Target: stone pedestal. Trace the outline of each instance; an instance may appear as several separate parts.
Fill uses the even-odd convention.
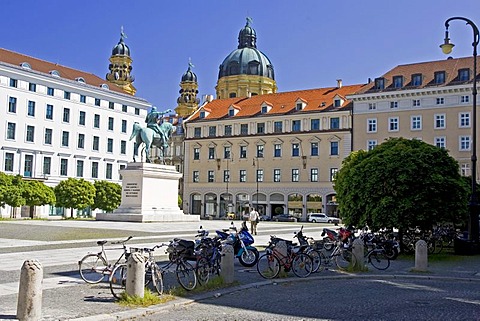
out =
[[[174,166],[148,163],[129,163],[125,169],[119,170],[122,177],[122,199],[120,207],[112,213],[97,213],[96,220],[138,222],[159,222],[182,221],[200,221],[199,215],[186,215],[179,209],[178,202],[178,186],[181,173],[177,172]]]

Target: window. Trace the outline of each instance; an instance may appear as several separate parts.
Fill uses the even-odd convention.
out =
[[[113,139],[109,138],[107,140],[107,152],[112,153],[113,151]]]
[[[95,106],[100,106],[100,99],[96,98],[95,97],[94,102]]]
[[[209,126],[209,137],[215,137],[216,135],[216,126]]]
[[[16,109],[17,99],[18,98],[12,97],[9,98],[9,103],[8,112],[12,113],[16,113]]]
[[[112,109],[113,111],[114,107],[114,102],[109,102],[109,109]]]
[[[422,116],[411,116],[411,130],[421,130],[422,128]]]
[[[268,111],[268,107],[266,106],[261,106],[261,112],[262,114],[266,114]]]
[[[195,127],[194,130],[194,137],[196,138],[200,138],[201,136],[201,127]]]
[[[331,118],[330,119],[330,129],[339,129],[339,121],[340,121],[338,117],[333,117]]]
[[[98,136],[94,136],[93,139],[93,145],[92,147],[93,151],[99,151],[99,138]]]
[[[224,159],[230,159],[231,157],[231,146],[224,146]]]
[[[320,120],[318,119],[311,119],[311,126],[310,124],[311,130],[319,130],[320,124]]]
[[[86,113],[84,111],[80,111],[79,114],[79,125],[83,125],[84,127],[86,120]]]
[[[318,182],[318,168],[312,168],[310,171],[310,181],[313,182]]]
[[[246,182],[246,179],[247,175],[246,170],[240,170],[239,173],[239,182]]]
[[[120,147],[120,154],[125,155],[126,153],[126,142],[125,140],[121,140]]]
[[[109,117],[108,120],[108,130],[114,130],[114,119],[113,117]]]
[[[439,147],[440,148],[446,148],[446,138],[443,136],[439,137],[435,137],[434,139],[434,142],[435,146]]]
[[[233,117],[235,114],[235,110],[232,108],[228,110],[228,115],[229,117]]]
[[[377,132],[377,119],[367,119],[367,132],[372,133]]]
[[[291,181],[294,182],[299,182],[299,169],[292,169],[292,174]]]
[[[259,158],[263,158],[264,156],[264,145],[257,145],[256,148],[256,157]]]
[[[438,97],[440,98],[436,98],[436,104],[439,105],[443,105],[444,103],[444,98],[442,97]]]
[[[107,163],[106,166],[106,179],[112,179],[113,168],[113,164],[109,163]]]
[[[18,81],[16,79],[10,78],[10,82],[9,83],[10,87],[14,87],[16,88],[18,84]]]
[[[469,98],[471,97],[467,95],[462,95],[460,98],[460,102],[463,103],[467,103],[471,100]]]
[[[412,101],[412,105],[413,107],[417,107],[421,106],[420,101],[419,99],[413,99]]]
[[[413,86],[418,86],[422,85],[422,75],[420,74],[414,74],[412,75],[411,84]]]
[[[214,159],[215,157],[215,148],[213,147],[209,147],[208,154],[209,155],[208,158],[210,159]]]
[[[300,147],[299,143],[292,143],[292,156],[299,156],[300,154]]]
[[[62,158],[60,162],[60,175],[63,176],[67,176],[68,172],[68,159],[64,159]]]
[[[80,102],[82,103],[86,103],[86,96],[84,95],[80,95]]]
[[[461,175],[464,176],[468,176],[472,175],[470,173],[470,164],[461,164]]]
[[[68,123],[70,122],[70,109],[68,108],[64,108],[63,111],[63,122]]]
[[[24,176],[27,177],[32,177],[33,159],[33,155],[25,155],[24,166]]]
[[[265,133],[265,123],[257,123],[257,134],[261,134]]]
[[[77,160],[77,167],[76,176],[79,177],[83,177],[84,165],[84,161],[82,160]]]
[[[33,126],[27,125],[26,132],[26,141],[29,142],[34,142],[34,133],[35,127]]]
[[[458,81],[468,81],[470,78],[470,70],[468,69],[459,69],[458,72]]]
[[[7,136],[6,138],[11,140],[15,140],[16,128],[16,124],[14,123],[8,122],[7,125]]]
[[[399,118],[397,117],[390,117],[388,120],[388,128],[390,132],[394,131],[398,131],[399,129]]]
[[[223,177],[223,182],[230,182],[230,170],[224,170]]]
[[[341,100],[339,99],[335,99],[334,102],[334,107],[341,107]]]
[[[275,121],[274,124],[274,132],[277,133],[281,133],[283,130],[283,122],[281,121]]]
[[[62,134],[62,141],[61,146],[64,147],[68,147],[69,143],[69,132],[67,131],[63,131]]]
[[[281,180],[281,170],[279,169],[274,169],[273,174],[273,181],[276,182],[280,182]]]
[[[470,149],[470,136],[460,136],[459,139],[459,150],[462,151],[469,151]]]
[[[281,144],[274,144],[274,157],[281,157],[282,155],[282,151]]]
[[[263,169],[257,169],[256,172],[256,182],[263,182],[264,180],[264,176]]]
[[[46,113],[45,115],[46,119],[54,120],[53,119],[53,105],[47,104],[46,107]]]
[[[247,158],[247,146],[240,146],[240,158]]]
[[[330,155],[335,156],[335,155],[339,155],[339,143],[337,142],[330,142]]]
[[[78,134],[77,148],[80,149],[84,149],[85,137],[85,135],[83,134]]]
[[[192,180],[194,183],[198,183],[199,181],[199,171],[193,171],[192,176]]]
[[[13,170],[14,158],[14,154],[12,153],[5,153],[5,166],[4,170],[10,172],[14,171]]]
[[[36,84],[34,83],[29,83],[29,91],[34,92],[36,92]]]
[[[301,124],[300,120],[293,120],[292,123],[292,132],[297,132],[301,131]]]
[[[390,104],[390,108],[393,109],[398,108],[398,102],[396,101],[391,101]]]
[[[459,113],[459,127],[462,128],[466,128],[470,127],[470,113],[468,112],[462,112],[464,113]]]
[[[311,151],[310,155],[313,156],[318,156],[319,154],[318,142],[311,142],[310,147]]]
[[[135,108],[134,113],[136,114],[134,115],[139,115],[140,113],[140,109],[139,108]]]
[[[368,140],[367,143],[367,150],[369,151],[373,149],[377,146],[377,140]]]
[[[43,160],[43,174],[46,175],[50,175],[51,173],[51,157],[44,157]]]
[[[29,116],[30,116],[34,117],[35,115],[35,102],[33,101],[28,101],[27,114]]]
[[[92,162],[91,170],[91,174],[92,178],[98,178],[98,170],[99,166],[98,162]]]
[[[48,145],[50,145],[52,144],[53,130],[49,128],[45,128],[44,139],[44,143]]]
[[[371,110],[376,110],[376,103],[369,103],[368,105],[368,109]]]
[[[54,96],[54,88],[50,87],[47,87],[47,95],[52,96]]]
[[[71,99],[71,93],[67,91],[64,91],[64,99],[69,100]]]
[[[338,168],[330,168],[330,181],[333,182],[336,174],[338,172]]]
[[[230,94],[229,92],[229,98],[235,98],[236,97],[236,93],[235,92],[231,92]]]
[[[96,128],[100,128],[100,115],[96,114],[94,116],[94,122],[93,127]]]
[[[127,131],[127,120],[122,120],[121,127],[121,131],[122,133],[126,133]]]
[[[437,114],[433,117],[435,117],[435,124],[434,128],[437,129],[444,129],[446,125],[445,124],[445,114]]]
[[[402,88],[403,86],[403,76],[394,76],[393,79],[393,87],[396,88]]]
[[[302,103],[297,103],[296,106],[296,111],[301,111],[302,109]]]
[[[208,182],[214,182],[215,180],[215,175],[213,174],[215,174],[213,170],[209,170],[208,173]]]
[[[385,79],[382,77],[378,78],[376,78],[375,81],[374,89],[379,90],[383,90],[385,87]]]
[[[122,112],[127,112],[128,110],[128,109],[127,105],[122,105]]]
[[[445,81],[445,71],[439,71],[434,73],[434,83],[437,84],[443,84]]]
[[[193,159],[195,160],[199,160],[200,158],[200,148],[194,148],[193,151]]]
[[[240,134],[243,135],[248,135],[248,124],[241,124],[240,127],[241,127],[240,130]]]
[[[232,125],[225,125],[224,130],[224,135],[227,136],[232,136]]]

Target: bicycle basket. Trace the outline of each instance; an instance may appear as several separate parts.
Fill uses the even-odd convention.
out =
[[[180,239],[174,239],[167,248],[167,253],[169,253],[176,256],[189,257],[193,257],[194,255],[194,244],[196,244],[192,241]]]

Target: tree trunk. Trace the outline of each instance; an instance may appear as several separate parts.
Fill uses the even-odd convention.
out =
[[[71,217],[73,220],[74,216],[74,210],[75,209],[71,208]]]

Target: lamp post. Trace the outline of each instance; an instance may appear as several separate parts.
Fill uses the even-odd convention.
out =
[[[256,166],[255,178],[256,180],[256,203],[255,208],[258,213],[258,201],[259,183],[259,165],[258,156],[255,156],[254,159],[254,164],[252,165]]]
[[[226,195],[227,199],[226,201],[227,203],[226,205],[227,215],[230,210],[230,203],[231,205],[229,190],[230,173],[229,170],[229,162],[232,161],[233,163],[233,155],[231,151],[226,155],[226,163],[227,161],[226,168],[225,178],[226,184]]]
[[[476,148],[476,143],[477,139],[476,134],[476,127],[477,119],[476,112],[477,90],[476,86],[477,78],[477,48],[479,41],[479,31],[476,25],[469,19],[462,17],[453,17],[446,20],[445,25],[446,29],[444,43],[440,46],[444,54],[450,54],[455,44],[450,43],[449,34],[448,30],[450,21],[459,20],[466,22],[466,24],[471,26],[473,30],[473,90],[472,88],[473,107],[472,118],[473,116],[472,129],[473,140],[472,143],[472,154],[471,158],[472,168],[471,191],[469,206],[470,213],[469,218],[468,241],[474,243],[472,250],[478,251],[477,244],[479,240],[479,225],[478,202],[476,187],[476,165],[477,161]]]

